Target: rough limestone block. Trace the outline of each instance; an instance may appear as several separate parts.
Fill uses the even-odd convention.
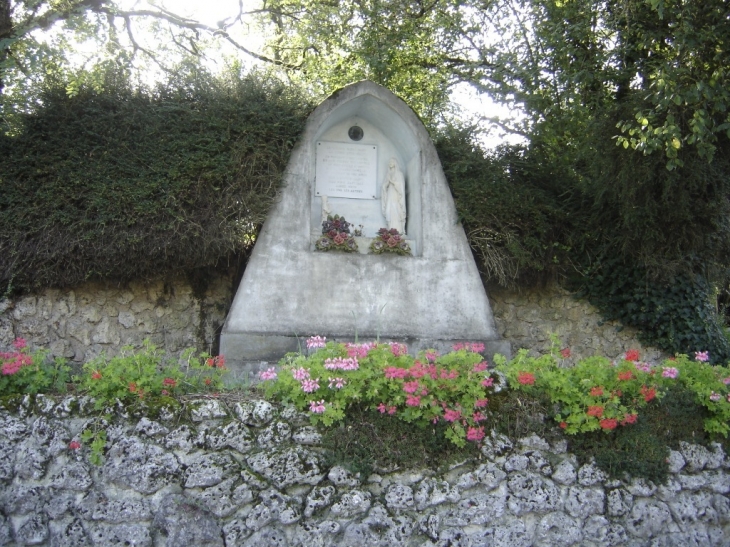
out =
[[[657,490],[657,486],[652,482],[646,480],[642,478],[633,478],[627,487],[627,490],[633,495],[639,497],[650,497],[654,495]]]
[[[523,521],[515,518],[511,518],[504,521],[494,527],[492,534],[492,547],[530,547],[533,543],[533,535],[526,527]]]
[[[275,414],[275,410],[272,404],[264,400],[255,400],[236,403],[234,411],[239,420],[245,424],[255,427],[263,427],[273,420]]]
[[[710,472],[704,472],[704,477],[706,481],[707,488],[713,492],[720,494],[726,494],[730,493],[730,475],[727,474],[720,471],[714,471]]]
[[[182,425],[171,432],[161,441],[163,446],[172,450],[179,450],[185,453],[191,452],[197,445],[195,441],[197,434],[189,425]]]
[[[371,493],[358,490],[351,490],[343,494],[338,501],[331,506],[330,510],[333,516],[338,519],[349,518],[368,511],[371,505]]]
[[[534,450],[536,451],[530,451],[525,454],[528,456],[529,462],[529,469],[540,473],[545,476],[551,476],[553,473],[553,469],[549,461],[544,457],[540,451]]]
[[[557,465],[553,474],[552,475],[552,480],[563,485],[570,485],[575,483],[577,479],[577,474],[573,463],[569,459],[565,459]]]
[[[305,426],[297,429],[292,436],[292,440],[298,444],[312,446],[317,446],[321,445],[322,439],[322,435],[317,430],[317,429],[311,426]]]
[[[448,502],[455,503],[459,501],[461,496],[458,488],[452,486],[446,481],[430,478],[426,478],[418,484],[414,497],[416,504],[416,508],[420,511],[432,506],[439,505]]]
[[[236,481],[236,476],[226,479],[214,486],[208,488],[198,489],[198,488],[186,490],[185,495],[205,508],[218,518],[222,518],[230,516],[238,509],[241,504],[253,500],[253,495],[246,485],[241,485],[245,490],[235,491]],[[244,491],[248,493],[248,496],[243,495]]]
[[[547,513],[540,521],[535,532],[535,545],[539,547],[543,546],[550,547],[558,545],[563,546],[568,546],[577,544],[583,540],[583,532],[580,525],[580,521],[577,521],[563,513]]]
[[[227,413],[219,400],[213,399],[197,399],[189,402],[191,418],[194,422],[200,422],[208,420],[213,420],[226,417]]]
[[[415,503],[414,501],[413,490],[408,486],[400,484],[393,484],[386,490],[385,499],[388,508],[395,511],[406,510],[412,508]]]
[[[284,495],[273,489],[270,489],[260,492],[259,497],[264,505],[269,508],[274,519],[278,520],[281,524],[286,525],[292,524],[298,522],[302,516],[302,501],[300,497]]]
[[[85,491],[92,486],[93,482],[90,474],[88,466],[80,462],[71,461],[64,465],[59,472],[51,478],[50,485],[55,487],[77,491]]]
[[[24,422],[4,410],[0,410],[0,432],[2,432],[2,436],[12,441],[18,441],[24,438],[30,434],[30,432]]]
[[[337,486],[352,487],[359,486],[362,482],[351,473],[351,472],[340,466],[335,466],[330,469],[327,477],[331,482]]]
[[[708,449],[700,445],[692,444],[680,440],[680,452],[686,461],[687,469],[690,473],[695,473],[703,470],[712,457],[712,455]]]
[[[257,443],[262,448],[272,448],[278,446],[286,442],[290,439],[292,430],[290,425],[283,421],[278,421],[271,424],[259,432],[257,436]]]
[[[506,454],[513,449],[513,443],[509,438],[492,430],[490,436],[485,438],[482,445],[481,451],[484,456],[493,461],[495,458]]]
[[[591,488],[584,488],[577,486],[570,486],[567,491],[567,495],[565,501],[565,509],[571,516],[582,519],[597,514],[603,514],[605,509],[605,495],[603,489]]]
[[[322,509],[331,505],[333,497],[336,492],[335,488],[330,485],[321,487],[317,486],[312,489],[305,499],[304,516],[308,518],[312,517],[314,513]]]
[[[169,434],[169,429],[161,424],[146,417],[142,417],[135,428],[135,433],[140,433],[152,438],[160,436],[164,436]]]
[[[255,439],[249,428],[235,419],[224,426],[216,426],[213,430],[209,431],[206,437],[206,445],[213,450],[218,450],[228,447],[233,449],[242,454],[246,454],[253,448]]]
[[[54,520],[49,523],[50,539],[50,543],[51,547],[84,547],[91,546],[91,542],[84,529],[82,522],[76,518],[67,518],[69,519]]]
[[[43,515],[38,514],[33,516],[22,524],[15,532],[16,541],[21,545],[38,545],[45,542],[49,536],[49,532],[46,520]]]
[[[626,529],[632,535],[640,538],[649,539],[665,533],[676,533],[680,531],[678,526],[673,520],[669,508],[665,503],[651,499],[642,498],[636,500],[631,510],[626,519]]]
[[[504,470],[509,473],[515,471],[523,471],[527,470],[529,463],[529,459],[526,455],[522,454],[516,454],[507,458],[504,464]]]
[[[558,489],[551,480],[542,477],[532,472],[519,472],[511,475],[507,480],[508,487],[511,494],[508,504],[509,509],[517,516],[527,512],[533,512],[544,513],[552,511],[561,510],[563,505],[560,493]]]
[[[154,519],[153,526],[161,531],[167,537],[165,547],[193,546],[200,547],[223,547],[222,528],[213,516],[208,512],[185,499],[185,497],[178,494],[172,494],[163,498],[158,511]]]
[[[255,454],[247,458],[248,465],[255,471],[273,482],[277,488],[284,488],[296,484],[303,484],[316,485],[323,479],[324,473],[321,469],[319,456],[315,453],[301,447],[296,447],[283,450],[277,450]]]
[[[180,479],[180,466],[176,457],[158,446],[145,443],[136,437],[131,436],[123,438],[111,445],[106,455],[106,459],[103,468],[103,474],[108,480],[125,487],[131,488],[141,493],[151,494],[170,484],[178,483]]]
[[[500,467],[491,462],[486,464],[482,464],[473,471],[467,472],[460,476],[457,482],[458,488],[465,490],[473,488],[478,485],[484,487],[487,491],[495,489],[508,476]]]
[[[706,523],[713,524],[717,524],[719,519],[717,513],[712,504],[712,494],[705,492],[699,492],[695,493],[687,492],[682,492],[670,500],[666,502],[674,519],[684,531],[691,524],[700,520]]]
[[[469,496],[462,495],[462,499],[458,502],[457,506],[448,512],[447,516],[444,520],[445,525],[453,526],[482,525],[491,523],[501,518],[506,514],[507,508],[508,491],[506,481],[497,488],[488,493],[484,492],[474,491],[469,492]]]
[[[111,525],[103,523],[93,523],[87,530],[94,546],[122,547],[152,547],[152,541],[149,526],[145,524],[129,524]]]
[[[580,467],[577,474],[579,484],[583,486],[591,486],[604,481],[608,478],[605,473],[593,463],[589,463]]]
[[[247,547],[289,547],[290,544],[284,531],[277,528],[266,528],[254,533],[244,544]]]
[[[8,481],[12,479],[14,475],[14,468],[16,443],[1,434],[0,435],[0,481]]]
[[[293,547],[307,547],[317,545],[336,545],[333,538],[341,531],[341,525],[336,521],[326,520],[319,523],[313,522],[305,522],[299,523],[295,530],[294,535]]]
[[[188,467],[183,474],[185,488],[208,487],[216,485],[223,481],[225,477],[238,475],[240,468],[239,464],[228,453],[200,453],[184,461]]]
[[[682,470],[686,463],[684,458],[680,452],[674,450],[670,450],[668,460],[668,468],[669,472],[675,474]]]

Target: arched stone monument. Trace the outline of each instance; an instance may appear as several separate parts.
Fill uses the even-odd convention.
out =
[[[380,338],[405,342],[413,352],[431,347],[446,352],[453,343],[465,341],[485,342],[488,354],[509,352],[509,344],[498,337],[489,303],[436,152],[425,127],[408,105],[385,88],[366,80],[343,88],[327,99],[310,115],[303,136],[291,155],[281,195],[263,226],[221,334],[221,351],[229,364],[279,359],[288,351],[296,350],[307,336],[318,335],[344,340]],[[341,215],[357,229],[359,253],[321,252],[315,247],[327,215]],[[368,244],[381,228],[403,226],[412,256],[368,253]]]

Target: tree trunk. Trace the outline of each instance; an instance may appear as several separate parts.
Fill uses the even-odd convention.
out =
[[[0,0],[0,41],[4,39],[9,38],[12,34],[13,27],[10,12],[11,14],[11,0]],[[4,88],[3,67],[7,59],[10,52],[9,47],[4,47],[0,49],[0,94],[1,96]]]

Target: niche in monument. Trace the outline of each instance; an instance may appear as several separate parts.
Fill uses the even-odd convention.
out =
[[[431,347],[446,352],[453,343],[468,341],[485,342],[488,354],[509,352],[509,344],[498,337],[487,296],[462,227],[458,223],[455,207],[435,149],[423,124],[406,104],[382,86],[366,81],[345,87],[323,102],[309,117],[302,137],[292,153],[282,193],[261,230],[221,335],[221,351],[234,369],[244,363],[278,360],[288,351],[296,351],[307,336],[318,335],[336,340],[375,339],[405,342],[413,352]],[[372,245],[382,228],[397,230],[406,253],[374,252]],[[347,234],[336,228],[323,234],[323,222],[343,216],[350,225]],[[317,245],[324,236],[332,238],[332,245]],[[352,250],[341,238],[353,239]]]

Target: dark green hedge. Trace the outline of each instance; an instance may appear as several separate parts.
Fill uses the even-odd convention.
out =
[[[506,286],[530,284],[557,275],[566,262],[572,239],[571,226],[575,215],[569,189],[574,186],[570,173],[542,159],[524,147],[504,147],[488,154],[476,144],[473,133],[468,129],[449,128],[438,135],[435,143],[460,216],[485,278]]]
[[[264,76],[230,73],[220,79],[193,71],[153,90],[134,88],[122,74],[108,74],[102,93],[83,87],[75,97],[68,97],[63,82],[48,85],[41,96],[41,106],[23,118],[19,133],[0,137],[0,292],[10,287],[20,291],[48,286],[62,287],[97,278],[125,280],[212,266],[250,246],[274,198],[291,149],[302,129],[311,105],[293,89]]]

